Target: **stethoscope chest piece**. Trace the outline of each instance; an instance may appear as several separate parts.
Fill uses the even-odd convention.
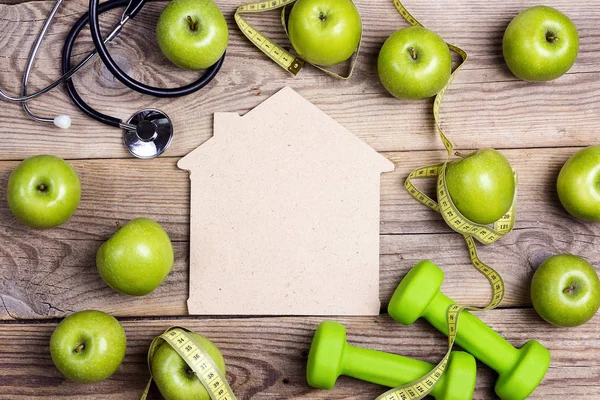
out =
[[[173,126],[169,117],[162,111],[155,109],[145,109],[133,115],[126,123],[136,128],[134,129],[125,128],[123,138],[124,144],[132,155],[138,158],[147,159],[156,157],[163,153],[169,146],[172,140],[173,134]]]

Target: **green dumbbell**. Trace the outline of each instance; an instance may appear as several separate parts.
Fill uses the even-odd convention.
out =
[[[550,360],[550,353],[543,345],[533,340],[527,342],[518,350],[479,319],[467,311],[463,311],[459,318],[456,343],[476,358],[496,371],[499,376],[495,386],[496,394],[503,400],[519,400],[527,398],[541,382],[549,366]],[[415,265],[400,283],[393,295],[388,306],[388,311],[392,318],[405,325],[410,325],[422,316],[443,334],[448,335],[447,320],[447,308],[455,303],[440,291],[444,276],[443,271],[430,261],[423,261]]]
[[[343,325],[332,321],[325,321],[320,324],[315,333],[308,357],[307,372],[307,380],[310,386],[322,389],[331,389],[340,375],[344,375],[390,387],[396,387],[413,381],[422,377],[432,370],[435,366],[426,362],[384,352],[351,346],[346,341],[346,330]],[[446,369],[430,394],[438,400],[466,400],[472,398],[476,379],[476,366],[475,359],[466,352],[453,352],[450,357]]]

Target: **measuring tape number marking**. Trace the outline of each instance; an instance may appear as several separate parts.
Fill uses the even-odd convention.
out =
[[[173,327],[168,329],[162,334],[153,340],[150,346],[148,354],[148,365],[151,373],[151,364],[154,355],[159,346],[165,342],[169,345],[180,355],[190,368],[196,375],[210,396],[212,400],[237,400],[224,375],[214,361],[199,343],[189,334],[190,330],[180,327]],[[152,375],[151,377],[140,400],[145,400],[148,394],[152,380]]]
[[[235,21],[242,32],[251,42],[276,63],[284,69],[295,75],[300,71],[304,64],[304,60],[293,55],[279,46],[265,35],[261,34],[257,29],[244,20],[241,14],[248,13],[260,13],[285,7],[297,0],[269,0],[257,3],[246,4],[238,7],[234,15]],[[282,11],[282,19],[283,17],[283,9]]]
[[[329,75],[339,79],[346,80],[352,76],[360,50],[360,46],[362,41],[362,34],[357,48],[354,53],[350,62],[350,68],[348,74],[343,76],[318,65],[313,64],[303,59],[288,52],[249,23],[243,18],[242,14],[254,14],[266,12],[281,8],[281,23],[286,34],[289,39],[285,17],[286,13],[286,8],[297,0],[267,0],[261,2],[246,4],[237,8],[234,17],[235,21],[242,32],[253,44],[282,68],[296,76],[306,62],[310,64]]]

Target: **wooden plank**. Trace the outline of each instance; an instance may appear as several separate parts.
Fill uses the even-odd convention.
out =
[[[95,308],[120,316],[174,316],[187,314],[188,282],[188,243],[178,242],[174,243],[176,261],[173,270],[160,287],[152,293],[141,298],[127,296],[114,291],[102,281],[95,268],[95,255],[101,241],[31,238],[25,240],[14,238],[4,238],[0,253],[0,261],[3,268],[0,280],[0,319],[33,319],[57,317],[86,308]],[[424,258],[431,258],[443,268],[447,274],[443,289],[446,294],[463,304],[485,305],[490,291],[488,282],[470,266],[464,243],[454,235],[387,235],[382,237],[382,250],[380,272],[380,297],[385,306],[400,280],[412,266]],[[507,285],[507,291],[503,306],[523,306],[529,304],[529,284],[533,268],[527,261],[514,256],[515,245],[507,246],[503,244],[481,253],[483,258],[493,263],[503,277]],[[527,241],[525,245],[534,248],[533,262],[539,262],[552,251],[536,242]],[[531,236],[535,237],[535,232],[530,232]]]
[[[579,148],[559,148],[545,149],[530,149],[501,150],[518,173],[518,188],[516,229],[547,226],[560,237],[570,236],[573,229],[584,235],[595,231],[595,225],[578,221],[568,215],[562,207],[556,193],[556,180],[562,166]],[[385,154],[396,164],[395,172],[382,175],[381,190],[382,194],[381,207],[382,233],[397,234],[451,232],[450,228],[443,222],[441,216],[414,200],[403,187],[404,181],[411,171],[417,168],[441,163],[449,159],[445,151],[426,151],[422,152],[402,152]],[[415,185],[431,196],[435,197],[435,179],[414,180]]]
[[[240,399],[371,399],[385,391],[382,387],[342,376],[332,391],[324,391],[310,388],[305,382],[305,366],[312,335],[321,318],[253,318],[249,319],[211,319],[143,320],[123,322],[128,338],[128,349],[124,362],[115,375],[105,382],[89,385],[80,385],[64,380],[53,366],[49,355],[48,342],[55,323],[0,324],[0,399],[18,399],[44,395],[52,398],[105,399],[137,399],[147,381],[146,353],[152,337],[173,325],[185,326],[209,337],[222,351],[226,360],[228,380]],[[499,310],[477,313],[481,318],[517,347],[530,339],[537,339],[550,349],[552,356],[551,367],[545,379],[530,399],[554,399],[575,398],[579,400],[597,399],[600,393],[597,383],[600,376],[598,357],[600,346],[600,318],[596,317],[587,324],[574,329],[559,329],[544,322],[531,309]],[[443,356],[446,344],[446,339],[425,322],[420,321],[409,327],[401,326],[384,315],[373,318],[342,318],[338,320],[347,326],[349,344],[393,352],[435,363]],[[477,386],[474,400],[495,398],[492,390],[497,375],[479,363]],[[151,398],[159,398],[154,387]]]
[[[189,239],[189,199],[190,183],[188,173],[177,168],[175,158],[164,157],[142,162],[134,159],[116,160],[69,160],[80,176],[82,183],[82,198],[79,208],[69,222],[52,230],[38,231],[25,228],[12,218],[8,209],[4,190],[0,192],[0,225],[7,227],[6,235],[24,237],[31,235],[35,237],[69,238],[103,240],[114,233],[116,221],[123,222],[139,216],[145,216],[156,219],[166,228],[173,240],[180,241]],[[556,178],[564,162],[580,148],[553,148],[549,149],[522,149],[506,150],[502,151],[519,173],[517,217],[516,229],[549,226],[560,238],[580,235],[598,235],[597,225],[578,221],[568,215],[561,206],[555,191]],[[403,188],[404,180],[412,169],[445,161],[447,157],[443,151],[425,151],[421,152],[396,152],[383,154],[396,164],[396,171],[381,175],[381,234],[446,233],[451,232],[439,215],[414,200]],[[19,163],[12,161],[0,162],[0,187],[6,187],[10,173]],[[416,185],[430,195],[435,196],[435,180],[415,180]]]
[[[4,304],[0,309],[0,319],[23,319],[57,317],[82,308],[97,308],[123,316],[185,315],[188,290],[189,180],[186,172],[177,170],[174,158],[162,158],[149,162],[139,162],[135,160],[82,160],[72,162],[82,178],[83,193],[81,205],[72,220],[57,229],[38,231],[24,227],[12,218],[6,204],[5,192],[0,191],[0,265],[5,266],[0,277],[0,293]],[[586,257],[593,265],[600,266],[600,253],[594,241],[600,234],[598,225],[574,221],[561,207],[554,191],[555,176],[563,163],[577,148],[509,150],[504,152],[520,173],[519,198],[516,229],[500,241],[490,246],[479,246],[480,258],[497,268],[507,282],[507,291],[503,306],[518,307],[529,305],[529,282],[534,269],[549,255],[564,252],[570,252]],[[432,259],[448,272],[444,290],[459,302],[472,305],[485,305],[489,295],[488,282],[474,271],[469,262],[463,240],[449,229],[437,214],[414,201],[401,186],[410,169],[445,159],[443,152],[386,153],[397,165],[396,172],[383,175],[380,274],[380,297],[385,305],[401,277],[416,263],[425,258]],[[176,259],[174,270],[157,292],[143,298],[128,297],[114,292],[101,281],[95,270],[95,254],[101,243],[114,233],[117,221],[124,222],[139,216],[155,218],[165,227],[175,243]],[[17,162],[0,162],[0,187],[5,187],[9,174]]]
[[[232,14],[240,1],[220,0],[219,4],[228,19],[231,38],[227,57],[223,69],[214,82],[198,94],[181,99],[151,99],[128,90],[112,77],[98,59],[75,80],[84,98],[102,111],[124,118],[141,108],[152,106],[167,111],[175,123],[175,139],[167,155],[182,156],[210,137],[212,116],[215,111],[246,112],[285,85],[292,87],[379,151],[440,149],[441,145],[434,132],[431,111],[431,101],[414,102],[397,100],[385,93],[376,76],[376,55],[385,38],[395,30],[406,25],[395,11],[391,1],[379,2],[375,8],[367,0],[356,1],[364,19],[364,44],[355,76],[350,82],[337,81],[309,66],[295,79],[274,65],[245,39],[233,22]],[[406,1],[406,6],[429,27],[437,31],[449,41],[463,46],[471,55],[471,59],[448,93],[442,113],[444,127],[461,148],[492,146],[503,148],[572,145],[582,146],[595,141],[594,133],[600,114],[599,103],[593,100],[600,94],[599,45],[595,39],[600,9],[566,0],[552,0],[545,3],[560,9],[574,19],[581,35],[581,51],[578,61],[569,74],[553,83],[533,84],[517,81],[504,66],[501,54],[501,38],[505,26],[518,11],[536,2],[521,0],[491,3],[486,0],[456,2],[449,6],[439,2],[418,2]],[[30,121],[17,104],[6,104],[0,124],[4,139],[0,145],[0,159],[20,159],[43,151],[69,158],[130,158],[121,143],[121,132],[83,118],[60,89],[31,104],[33,109],[51,114],[68,113],[74,116],[74,126],[66,132]],[[155,23],[163,3],[157,2],[149,5],[111,46],[115,59],[136,78],[152,84],[171,86],[191,81],[197,74],[180,71],[164,59],[153,40]],[[16,5],[0,5],[0,46],[4,50],[0,62],[0,84],[12,93],[19,90],[20,75],[36,32],[52,2],[26,2]],[[75,17],[86,10],[86,2],[66,2],[41,51],[32,78],[32,89],[48,83],[57,75],[57,59],[62,47],[62,41]],[[275,40],[285,43],[277,16],[252,17]],[[85,34],[75,52],[81,56],[92,44]],[[106,27],[111,18],[103,18]]]
[[[151,294],[141,298],[127,296],[117,293],[104,284],[95,269],[95,254],[101,243],[97,241],[83,240],[28,239],[27,241],[13,239],[3,241],[0,257],[4,269],[0,278],[0,319],[28,319],[58,317],[83,308],[96,308],[122,316],[187,315],[186,301],[188,296],[188,243],[175,242],[175,264],[173,270],[160,287]],[[382,235],[380,266],[380,297],[385,307],[399,281],[413,265],[425,258],[431,259],[445,270],[447,276],[442,290],[460,304],[484,306],[489,297],[489,283],[470,266],[463,241],[454,235]],[[599,265],[598,254],[588,242],[575,241],[571,244],[543,242],[546,237],[537,229],[522,230],[522,239],[518,244],[512,241],[488,248],[481,249],[481,257],[497,269],[506,282],[507,290],[503,307],[522,307],[530,304],[529,287],[531,277],[536,267],[549,255],[572,249],[574,253],[583,255],[595,265]]]

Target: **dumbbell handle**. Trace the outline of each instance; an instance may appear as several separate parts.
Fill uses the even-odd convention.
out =
[[[458,328],[456,338],[456,343],[476,358],[500,374],[509,370],[518,362],[520,352],[500,335],[489,327],[477,317],[467,311],[463,311],[460,315],[458,322]],[[439,291],[438,291],[424,312],[423,317],[438,330],[448,336],[447,315],[448,307],[456,303]]]
[[[340,374],[389,387],[396,387],[413,381],[422,377],[433,369],[434,365],[427,363],[427,362],[389,353],[347,345],[345,349],[341,364],[344,367]],[[444,386],[445,375],[442,375],[438,383],[431,392],[432,396],[436,397]]]

